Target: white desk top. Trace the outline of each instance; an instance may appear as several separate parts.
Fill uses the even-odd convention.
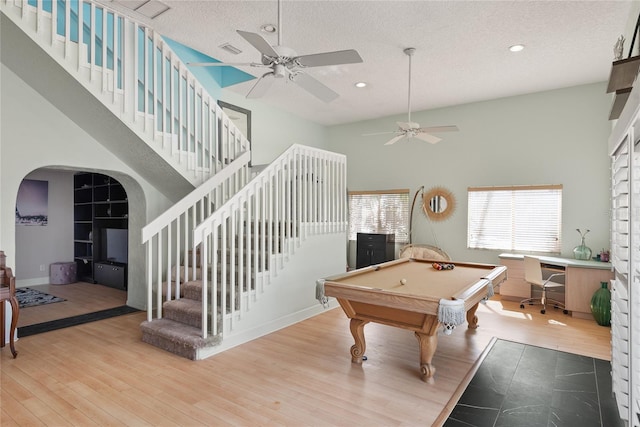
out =
[[[595,269],[612,269],[612,264],[608,262],[602,262],[590,260],[579,260],[559,257],[539,256],[534,256],[537,258],[544,264],[553,265],[564,267],[590,268]],[[498,258],[519,260],[523,260],[524,254],[501,253]]]

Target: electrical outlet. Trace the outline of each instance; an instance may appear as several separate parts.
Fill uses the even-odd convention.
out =
[[[40,267],[40,271],[43,272],[45,271],[45,264],[41,264]]]

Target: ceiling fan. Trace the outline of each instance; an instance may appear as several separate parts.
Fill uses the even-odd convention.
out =
[[[407,48],[402,51],[409,57],[408,112],[408,118],[407,122],[397,122],[398,130],[391,132],[382,132],[365,134],[364,136],[387,134],[394,134],[397,135],[384,144],[391,145],[404,138],[414,138],[434,144],[442,140],[431,133],[458,131],[457,126],[438,126],[421,128],[419,124],[411,121],[411,59],[416,49],[414,48]]]
[[[293,82],[316,97],[325,102],[330,102],[339,97],[337,93],[303,71],[307,68],[364,62],[357,51],[353,49],[304,55],[298,56],[294,50],[281,45],[282,32],[280,0],[278,0],[278,42],[276,46],[270,45],[268,41],[259,34],[238,30],[236,32],[261,53],[261,62],[243,63],[191,63],[187,65],[198,66],[244,66],[266,68],[271,69],[260,77],[246,95],[247,98],[258,98],[264,95],[276,79],[286,79]]]

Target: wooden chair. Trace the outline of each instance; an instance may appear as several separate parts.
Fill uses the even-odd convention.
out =
[[[442,249],[431,245],[423,244],[408,244],[401,249],[399,253],[399,258],[411,258],[423,260],[446,261],[450,261],[451,259],[449,255]]]
[[[0,347],[4,347],[6,339],[5,334],[5,300],[10,302],[12,310],[12,316],[10,330],[10,347],[13,357],[16,358],[17,352],[15,349],[15,333],[18,321],[19,313],[19,304],[16,296],[15,283],[15,278],[12,273],[11,269],[6,267],[4,261],[5,257],[4,252],[0,251],[0,320],[1,318],[0,327]]]

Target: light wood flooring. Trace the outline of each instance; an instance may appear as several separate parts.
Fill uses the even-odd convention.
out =
[[[66,299],[66,301],[36,306],[22,308],[19,315],[18,328],[25,326],[98,311],[121,306],[126,304],[127,292],[102,285],[83,282],[77,282],[72,284],[62,285],[51,285],[51,284],[32,286],[28,287],[34,289]]]
[[[478,308],[479,328],[472,331],[461,325],[449,336],[440,335],[433,363],[437,369],[433,385],[420,381],[418,369],[418,342],[410,331],[369,323],[365,328],[368,361],[361,365],[351,364],[349,350],[353,343],[348,320],[340,308],[328,310],[319,315],[202,361],[188,361],[141,342],[139,325],[145,318],[145,313],[137,313],[23,338],[17,341],[18,358],[12,359],[7,346],[1,351],[1,426],[71,425],[186,426],[421,426],[440,425],[457,390],[493,337],[605,359],[610,357],[610,328],[598,326],[595,321],[572,318],[552,309],[543,316],[535,306],[521,310],[517,302],[502,302],[498,296]]]

